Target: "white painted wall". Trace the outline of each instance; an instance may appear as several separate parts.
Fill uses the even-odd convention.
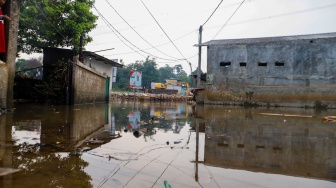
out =
[[[109,78],[110,76],[110,84],[109,89],[110,87],[110,93],[112,90],[112,79],[114,75],[113,74],[113,66],[109,64],[106,64],[102,61],[98,61],[92,58],[85,58],[84,60],[84,64],[89,67],[97,71],[98,72],[108,76]]]

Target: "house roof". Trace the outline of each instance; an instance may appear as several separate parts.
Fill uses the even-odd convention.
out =
[[[304,35],[284,36],[271,37],[253,38],[228,39],[217,40],[213,40],[200,44],[203,46],[217,45],[234,44],[246,44],[263,43],[280,42],[285,41],[304,40],[322,39],[325,38],[336,38],[336,32],[331,33],[314,34]]]
[[[83,55],[85,59],[85,57],[89,57],[93,58],[98,61],[102,61],[106,64],[111,64],[113,66],[118,67],[122,67],[123,65],[116,62],[112,60],[108,59],[93,52],[87,51],[83,51]]]

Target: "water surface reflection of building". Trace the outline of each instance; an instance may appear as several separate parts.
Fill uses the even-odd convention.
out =
[[[278,117],[264,116],[259,113],[263,110],[252,109],[234,108],[230,109],[223,107],[213,107],[209,106],[204,108],[205,126],[205,131],[206,135],[205,142],[205,164],[225,168],[229,168],[260,172],[315,178],[319,179],[336,180],[336,144],[336,128],[335,124],[327,124],[316,118]]]

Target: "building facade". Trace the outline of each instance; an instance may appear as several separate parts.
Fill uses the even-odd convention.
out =
[[[336,33],[276,37],[241,39],[213,40],[202,44],[207,47],[207,83],[204,92],[204,103],[211,104],[231,104],[246,105],[279,106],[330,108],[336,108],[336,65]]]
[[[115,80],[117,72],[117,68],[119,68],[123,66],[117,62],[116,61],[118,60],[111,60],[97,54],[93,52],[85,51],[83,53],[83,61],[82,63],[88,67],[108,77],[109,79],[109,88],[111,93],[112,91],[112,86],[114,81],[115,83]]]
[[[55,72],[58,72],[58,66],[63,63],[67,63],[67,73],[57,76],[60,77],[64,77],[65,83],[61,84],[62,87],[58,93],[61,102],[65,101],[65,104],[79,104],[103,102],[109,101],[109,96],[112,86],[110,79],[112,76],[112,67],[122,67],[122,65],[91,52],[87,51],[83,52],[83,62],[89,62],[88,65],[79,61],[78,56],[74,56],[73,51],[68,49],[50,48],[43,48],[43,63],[44,71],[43,80],[50,80],[55,76]],[[105,65],[107,66],[100,66]]]

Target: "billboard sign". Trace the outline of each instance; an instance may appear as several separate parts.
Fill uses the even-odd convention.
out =
[[[142,72],[140,71],[131,71],[130,74],[130,85],[129,87],[131,88],[140,89],[142,88],[141,84],[142,86]]]

